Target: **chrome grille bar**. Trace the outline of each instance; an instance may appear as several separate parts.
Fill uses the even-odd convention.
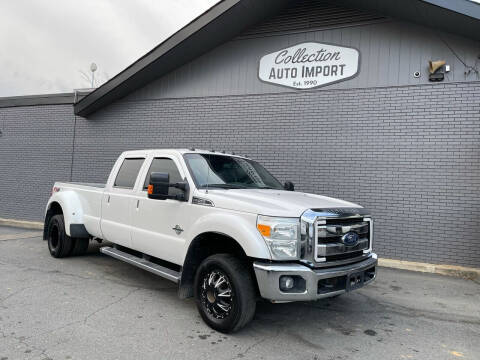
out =
[[[368,249],[369,245],[369,241],[367,237],[359,240],[358,245],[349,247],[342,243],[338,243],[318,244],[317,247],[317,256],[322,257],[337,255],[358,252],[358,251]]]
[[[366,219],[360,217],[355,219],[341,219],[341,218],[321,220],[317,221],[316,234],[316,243],[314,255],[314,261],[323,263],[338,260],[340,257],[343,260],[352,259],[363,256],[361,255],[370,248],[370,244],[371,222]],[[358,240],[354,245],[350,246],[343,241],[343,236],[351,232],[358,236]]]
[[[300,261],[305,264],[311,267],[326,267],[342,265],[363,260],[369,257],[372,251],[373,233],[373,222],[369,212],[363,208],[326,208],[322,209],[310,209],[305,211],[301,217],[301,233],[299,247]],[[358,235],[358,243],[347,245],[350,241],[342,241],[342,237],[351,230]]]

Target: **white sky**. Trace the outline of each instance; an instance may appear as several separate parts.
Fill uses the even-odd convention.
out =
[[[9,96],[63,92],[69,92],[76,88],[91,87],[78,70],[89,74],[90,63],[95,62],[99,68],[94,75],[102,82],[118,73],[218,1],[213,0],[39,0],[0,0],[0,96]]]

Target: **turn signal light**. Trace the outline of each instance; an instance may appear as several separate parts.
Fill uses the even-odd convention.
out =
[[[271,229],[270,226],[261,224],[257,224],[257,228],[262,235],[263,236],[270,237],[271,233]]]
[[[153,194],[153,185],[149,184],[151,185],[148,185],[147,192],[150,196],[151,195]]]

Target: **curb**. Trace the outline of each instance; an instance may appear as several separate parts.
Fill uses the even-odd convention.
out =
[[[21,228],[28,229],[34,229],[43,230],[43,223],[39,222],[29,221],[10,219],[0,218],[0,225],[5,226]]]
[[[378,258],[378,265],[383,267],[406,270],[420,272],[430,273],[451,276],[465,279],[474,280],[480,279],[480,268],[473,268],[453,265],[435,264],[424,263],[390,259]]]

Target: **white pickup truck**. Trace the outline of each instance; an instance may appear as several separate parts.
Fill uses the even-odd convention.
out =
[[[44,233],[51,255],[57,258],[86,253],[90,240],[112,242],[111,246],[101,247],[101,252],[176,282],[180,298],[194,297],[201,316],[210,327],[223,332],[237,331],[254,317],[257,298],[263,298],[275,302],[304,301],[336,296],[358,288],[372,281],[376,277],[377,256],[372,252],[373,224],[371,215],[361,206],[333,198],[294,191],[292,183],[286,182],[284,186],[257,162],[245,157],[211,151],[162,149],[124,152],[115,163],[106,184],[55,182],[46,210]]]

